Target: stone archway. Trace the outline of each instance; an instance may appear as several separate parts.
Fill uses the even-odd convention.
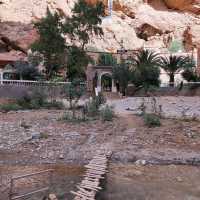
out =
[[[112,72],[105,71],[98,74],[98,84],[97,84],[99,92],[100,91],[105,91],[116,92],[116,88],[115,83],[112,77]]]
[[[102,75],[101,78],[101,89],[102,91],[111,92],[112,90],[112,76],[108,73],[106,73]]]

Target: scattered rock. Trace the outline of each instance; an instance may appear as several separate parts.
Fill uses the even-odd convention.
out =
[[[137,165],[143,165],[143,166],[147,164],[147,161],[145,160],[138,160],[134,163]]]
[[[37,132],[33,132],[32,134],[31,132],[32,138],[33,139],[40,139],[41,137],[41,133]]]
[[[49,198],[47,199],[52,200],[58,200],[55,194],[49,194]]]
[[[139,176],[143,175],[143,172],[142,172],[138,170],[133,170],[132,172],[135,176]]]
[[[59,157],[59,159],[64,159],[64,154],[60,154]]]
[[[180,177],[176,177],[176,180],[179,182],[183,182],[183,179]]]

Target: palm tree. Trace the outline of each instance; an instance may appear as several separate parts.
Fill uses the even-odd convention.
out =
[[[144,49],[140,51],[139,51],[133,59],[132,77],[132,81],[135,86],[139,88],[145,88],[146,92],[148,90],[150,86],[159,86],[160,82],[159,78],[160,74],[160,68],[159,68],[161,60],[160,55],[155,53],[155,52],[148,50],[144,50]]]
[[[181,56],[171,55],[168,57],[162,57],[161,60],[161,66],[165,71],[169,77],[170,86],[173,87],[174,87],[175,78],[175,74],[178,73],[185,68],[188,68],[190,63],[189,64],[190,60],[189,57]]]

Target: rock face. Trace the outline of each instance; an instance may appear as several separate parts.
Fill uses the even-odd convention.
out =
[[[169,8],[180,10],[186,11],[190,11],[197,14],[200,14],[200,1],[198,0],[164,0],[166,4]]]
[[[38,39],[39,36],[36,31],[31,24],[24,24],[17,22],[4,22],[0,23],[0,42],[5,45],[7,46],[7,50],[12,49],[21,51],[25,53],[26,53],[30,46],[34,41]]]
[[[113,6],[112,17],[106,18],[103,19],[102,27],[104,31],[104,39],[93,37],[87,47],[90,50],[94,50],[115,52],[120,46],[120,41],[124,39],[124,45],[126,49],[135,49],[140,48],[143,46],[149,46],[155,48],[167,48],[173,38],[182,39],[191,38],[186,41],[188,46],[200,45],[198,40],[199,36],[200,19],[197,14],[199,13],[199,0],[135,0],[113,0]],[[40,19],[45,16],[47,6],[53,11],[59,12],[67,16],[71,16],[71,10],[76,0],[34,0],[30,1],[24,0],[1,0],[0,9],[0,18],[3,23],[0,24],[0,51],[9,51],[12,49],[26,52],[32,42],[36,40],[38,36],[31,23]],[[86,0],[91,4],[95,4],[98,0]],[[108,4],[108,0],[102,0],[107,7]],[[187,31],[189,27],[191,30]]]

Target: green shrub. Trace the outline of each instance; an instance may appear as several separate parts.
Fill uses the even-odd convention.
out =
[[[63,115],[59,120],[63,121],[72,122],[83,122],[89,120],[85,117],[81,116],[73,116],[73,113],[69,111],[66,111]]]
[[[86,115],[90,117],[94,117],[98,115],[99,113],[99,108],[96,103],[96,101],[92,100],[93,101],[88,101],[90,102],[86,103],[84,110],[85,108],[85,111]]]
[[[8,112],[11,111],[16,111],[22,109],[22,107],[16,103],[10,103],[8,104],[0,105],[0,111]]]
[[[107,105],[101,109],[100,112],[100,116],[103,121],[112,121],[114,116],[114,114],[113,107],[112,107],[108,105]]]
[[[48,139],[49,136],[48,133],[43,132],[41,133],[40,134],[40,138],[43,139]]]
[[[105,104],[106,100],[102,93],[99,93],[99,95],[94,97],[93,98],[93,99],[85,104],[84,108],[84,112],[87,116],[92,117],[98,116],[99,114],[99,110],[101,105]]]
[[[96,95],[93,99],[95,103],[98,108],[102,105],[106,103],[106,99],[103,94],[104,93],[99,93],[97,97]]]
[[[144,117],[144,122],[146,126],[150,127],[154,127],[161,126],[160,118],[158,116],[154,114],[145,114]]]
[[[101,54],[100,55],[98,61],[98,65],[107,66],[113,66],[117,64],[117,59],[113,57],[113,55],[109,53],[103,53]]]
[[[43,106],[41,106],[47,109],[52,109],[50,108],[59,109],[63,109],[64,107],[63,103],[58,101],[53,101],[49,102],[45,102]]]
[[[21,107],[25,109],[30,108],[31,101],[31,97],[27,94],[22,97],[18,99],[17,100],[16,104],[17,104]]]

